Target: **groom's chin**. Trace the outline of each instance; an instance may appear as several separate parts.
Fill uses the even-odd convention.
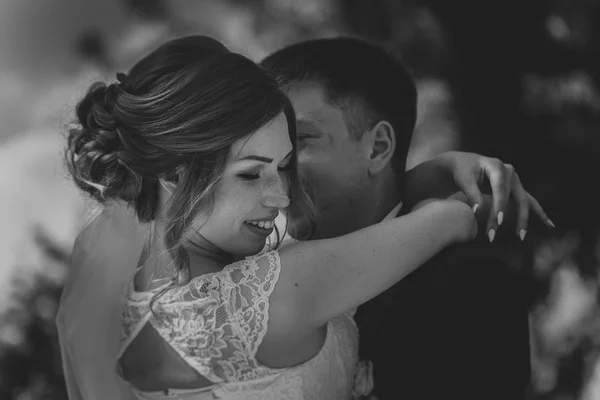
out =
[[[308,218],[301,216],[295,216],[289,215],[287,223],[287,233],[293,238],[297,240],[308,240],[313,233]]]
[[[335,237],[335,232],[331,232],[327,229],[321,229],[324,228],[322,221],[315,221],[315,224],[310,224],[308,219],[304,218],[298,218],[300,219],[289,220],[287,228],[287,234],[296,240],[302,241],[305,240],[310,240],[325,239]]]
[[[287,231],[288,235],[292,237],[297,240],[304,240],[308,239],[311,233],[310,225],[306,219],[303,218],[301,219],[288,220]]]

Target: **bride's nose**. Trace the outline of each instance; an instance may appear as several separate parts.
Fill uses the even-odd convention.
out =
[[[268,180],[263,192],[262,201],[264,207],[270,208],[274,208],[283,209],[288,207],[290,203],[287,186],[279,176]]]

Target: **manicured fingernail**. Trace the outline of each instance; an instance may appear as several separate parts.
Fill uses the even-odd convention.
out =
[[[473,207],[473,212],[476,213],[479,206],[479,204],[475,204]]]
[[[500,226],[502,224],[504,216],[503,212],[501,212],[503,211],[499,212],[497,217],[498,225]]]
[[[521,229],[519,233],[520,238],[523,242],[524,241],[527,231],[525,229]]]
[[[494,229],[490,229],[488,233],[488,236],[490,243],[493,242],[493,241],[495,237],[496,231]]]
[[[553,228],[555,228],[555,226],[553,222],[549,219],[548,218],[547,223]]]

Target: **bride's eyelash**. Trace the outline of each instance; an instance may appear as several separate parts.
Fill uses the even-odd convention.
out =
[[[259,173],[256,173],[252,174],[238,174],[239,177],[245,180],[250,181],[256,180],[260,177]]]
[[[279,171],[290,171],[292,169],[292,165],[291,162],[288,162],[287,164],[278,168]]]
[[[239,177],[247,181],[252,181],[256,180],[260,178],[260,174],[258,173],[244,173],[242,174],[238,174]],[[291,162],[288,162],[287,164],[278,168],[279,171],[289,171],[293,168]]]

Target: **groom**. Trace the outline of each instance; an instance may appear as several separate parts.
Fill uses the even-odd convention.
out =
[[[449,188],[445,173],[453,172],[458,185],[476,202],[481,202],[476,176],[488,172],[494,195],[494,212],[483,231],[492,241],[503,218],[509,192],[515,197],[519,206],[535,208],[510,167],[495,160],[468,154],[445,155],[405,173],[405,165],[416,117],[416,86],[407,69],[380,48],[357,39],[337,38],[307,41],[284,48],[267,57],[261,64],[273,73],[287,91],[297,114],[298,159],[300,174],[308,185],[320,215],[312,239],[340,236],[378,222],[385,218],[405,214],[415,202],[426,197],[442,197],[458,189],[453,185]],[[491,398],[522,399],[530,377],[528,315],[523,279],[511,272],[490,251],[491,246],[483,241],[478,244],[470,244],[449,248],[405,279],[359,308],[356,317],[360,333],[360,357],[374,362],[375,394],[381,399],[487,399]],[[290,209],[289,232],[297,238],[307,232],[307,224]],[[519,226],[513,233],[524,235],[527,216],[521,213]],[[462,167],[455,161],[462,157],[466,163]],[[463,170],[470,162],[474,168]]]

